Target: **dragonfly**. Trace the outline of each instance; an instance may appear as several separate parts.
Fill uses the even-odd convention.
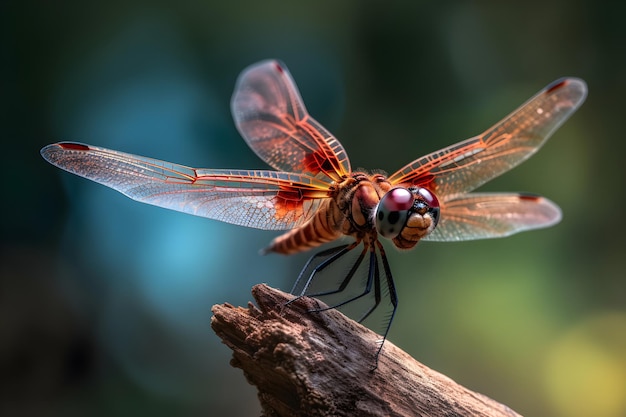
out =
[[[231,110],[238,130],[250,148],[274,170],[200,169],[75,142],[62,142],[46,146],[41,151],[43,158],[59,168],[114,189],[137,201],[237,225],[267,230],[288,230],[271,242],[263,253],[295,254],[347,236],[352,242],[321,251],[309,259],[296,282],[303,284],[299,296],[312,295],[317,296],[341,293],[361,269],[365,271],[362,291],[328,308],[339,307],[373,293],[373,302],[358,321],[364,320],[379,305],[385,291],[393,309],[376,353],[376,364],[398,306],[398,296],[382,240],[390,240],[397,249],[411,249],[420,241],[460,241],[508,236],[518,232],[552,226],[561,220],[561,209],[546,197],[523,193],[471,192],[486,182],[510,170],[534,154],[561,124],[572,115],[585,99],[588,87],[580,78],[562,78],[550,84],[502,120],[481,134],[416,159],[389,176],[381,172],[352,171],[349,159],[343,145],[308,113],[295,82],[284,64],[273,59],[248,66],[238,78],[231,102]],[[311,295],[308,289],[316,276],[350,252],[353,260],[335,289]]]

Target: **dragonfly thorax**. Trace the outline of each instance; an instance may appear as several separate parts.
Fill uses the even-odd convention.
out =
[[[342,225],[341,230],[343,234],[356,237],[358,240],[367,234],[375,233],[375,210],[381,198],[391,189],[391,185],[383,175],[379,174],[370,175],[365,173],[357,172],[339,184],[338,183],[335,199],[337,206],[342,213],[346,221]]]

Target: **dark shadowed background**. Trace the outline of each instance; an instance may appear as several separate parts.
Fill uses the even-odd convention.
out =
[[[408,254],[389,250],[401,303],[389,338],[425,364],[525,415],[620,417],[626,416],[626,288],[624,134],[624,98],[626,94],[624,7],[589,1],[516,2],[334,1],[297,2],[259,1],[112,1],[87,5],[81,1],[4,1],[0,6],[2,193],[0,279],[0,414],[45,416],[170,416],[259,415],[255,392],[239,370],[229,367],[230,353],[210,330],[211,305],[218,303],[247,304],[252,284],[264,282],[288,291],[307,256],[259,256],[257,252],[277,234],[233,226],[136,203],[113,191],[61,171],[46,163],[39,154],[40,147],[59,140],[77,141],[203,168],[267,168],[242,141],[232,123],[228,102],[238,73],[260,59],[279,58],[289,67],[312,114],[342,141],[355,167],[393,171],[417,157],[485,130],[554,79],[568,75],[584,78],[590,87],[587,101],[533,159],[489,184],[487,190],[537,192],[560,204],[565,217],[558,226],[505,239],[459,243],[424,243]]]

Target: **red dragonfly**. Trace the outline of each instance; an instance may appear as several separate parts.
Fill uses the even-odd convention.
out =
[[[264,251],[286,254],[301,252],[345,236],[353,237],[354,242],[324,251],[311,258],[298,279],[304,282],[301,295],[305,295],[315,275],[349,252],[360,246],[361,251],[337,289],[319,295],[342,292],[353,277],[364,259],[368,259],[366,284],[362,293],[332,307],[337,307],[369,294],[374,288],[374,303],[360,319],[365,319],[380,303],[383,283],[387,287],[393,310],[376,355],[377,360],[397,307],[397,296],[389,264],[379,237],[389,239],[400,249],[411,249],[421,240],[456,241],[507,236],[517,232],[550,226],[560,221],[561,213],[557,205],[541,196],[515,193],[469,193],[475,188],[511,169],[535,153],[555,130],[583,103],[587,85],[580,79],[566,78],[555,81],[484,133],[414,160],[390,176],[352,170],[346,152],[338,140],[308,114],[295,83],[284,65],[276,61],[264,61],[247,68],[239,77],[232,100],[232,111],[238,130],[255,153],[275,170],[198,169],[79,143],[63,142],[44,147],[40,153],[51,164],[114,189],[137,201],[234,224],[268,230],[289,230],[272,241]]]

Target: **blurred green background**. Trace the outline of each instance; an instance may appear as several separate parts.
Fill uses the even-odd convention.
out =
[[[590,87],[587,101],[534,158],[483,188],[489,190],[537,192],[560,204],[565,218],[557,227],[498,240],[457,243],[423,243],[407,254],[389,250],[401,303],[389,338],[417,359],[470,388],[498,400],[526,416],[626,417],[626,248],[623,115],[626,92],[626,35],[623,3],[582,1],[523,2],[327,1],[304,2],[252,1],[112,1],[96,3],[77,1],[5,1],[0,4],[2,181],[0,327],[0,415],[157,416],[259,415],[254,387],[248,385],[241,371],[229,366],[230,353],[210,330],[211,305],[226,302],[245,306],[252,284],[265,282],[288,291],[308,255],[288,257],[256,255],[277,234],[236,227],[136,203],[113,191],[65,173],[46,163],[39,154],[40,147],[59,140],[78,141],[203,168],[266,168],[235,132],[228,105],[236,77],[243,68],[266,57],[284,60],[296,80],[310,112],[343,142],[354,166],[392,172],[412,159],[483,131],[554,79],[565,75],[583,77]]]

